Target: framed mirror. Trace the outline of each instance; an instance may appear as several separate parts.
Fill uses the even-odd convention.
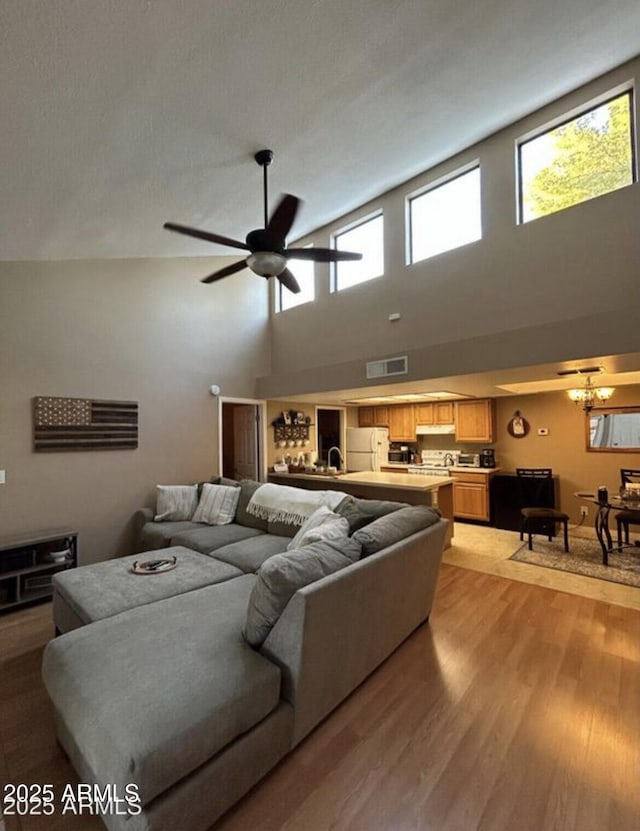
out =
[[[636,407],[606,408],[594,409],[585,414],[586,432],[586,450],[592,452],[640,452],[640,406]]]

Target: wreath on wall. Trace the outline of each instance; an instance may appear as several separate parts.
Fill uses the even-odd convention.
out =
[[[519,410],[516,410],[512,419],[508,422],[507,429],[510,435],[515,438],[524,438],[529,432],[530,426],[526,419],[521,414]]]

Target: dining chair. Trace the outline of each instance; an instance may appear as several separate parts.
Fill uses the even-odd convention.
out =
[[[617,540],[618,550],[622,551],[623,528],[624,530],[624,540],[625,544],[629,545],[629,525],[640,525],[640,508],[637,510],[626,508],[615,514],[617,530]],[[621,468],[620,473],[622,486],[625,487],[629,484],[635,484],[640,483],[640,470]]]
[[[528,535],[528,548],[532,551],[532,535],[536,533],[546,535],[551,542],[555,532],[557,523],[563,523],[564,539],[564,551],[569,552],[568,537],[568,527],[569,515],[544,504],[549,492],[549,481],[552,477],[552,468],[516,468],[520,493],[521,514],[520,539],[522,541],[525,530]],[[533,506],[526,506],[527,501],[532,502]]]

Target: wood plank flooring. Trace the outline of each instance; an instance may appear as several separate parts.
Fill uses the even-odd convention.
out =
[[[640,611],[449,565],[443,565],[431,623],[422,627],[336,711],[243,800],[214,826],[211,831],[437,831],[634,831],[640,827]],[[55,743],[52,721],[39,673],[42,648],[51,633],[49,604],[0,618],[0,774],[13,782],[76,782],[74,773]],[[5,818],[7,831],[93,831],[102,827],[97,818]],[[183,828],[166,831],[190,831],[187,817]]]

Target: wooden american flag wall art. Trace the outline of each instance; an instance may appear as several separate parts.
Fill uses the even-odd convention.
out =
[[[38,396],[33,399],[33,435],[35,452],[136,449],[138,445],[138,402],[112,401],[76,398]]]

